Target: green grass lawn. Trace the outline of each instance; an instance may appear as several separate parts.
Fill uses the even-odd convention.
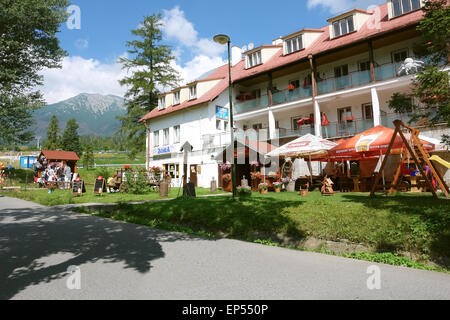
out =
[[[101,196],[93,194],[93,186],[86,186],[86,193],[80,197],[72,194],[72,190],[56,190],[52,193],[48,194],[47,189],[33,190],[27,190],[4,192],[3,195],[18,198],[48,206],[83,203],[111,203],[128,202],[163,199],[159,196],[159,192],[151,192],[147,194],[137,195],[139,194],[115,193],[105,193]],[[182,189],[176,188],[171,188],[169,193],[168,198],[175,198],[182,195],[183,193]],[[205,195],[212,194],[209,189],[201,188],[197,188],[196,191],[197,195]],[[223,192],[219,190],[214,193],[219,194]]]
[[[130,158],[128,154],[119,153],[109,154],[101,154],[95,153],[94,156],[94,160],[97,165],[110,164],[145,164],[146,160],[145,153],[141,153],[132,158]],[[79,160],[79,165],[83,165],[83,159]]]
[[[435,201],[429,194],[397,194],[389,197],[379,196],[372,198],[367,194],[359,193],[339,193],[331,197],[322,197],[319,192],[312,192],[306,197],[301,197],[296,193],[270,193],[266,195],[255,193],[249,198],[233,201],[228,197],[199,198],[195,199],[178,199],[167,202],[153,203],[138,205],[121,205],[117,211],[112,213],[103,212],[97,213],[102,216],[134,223],[177,230],[176,226],[182,227],[197,233],[215,236],[226,236],[243,240],[268,239],[275,241],[281,235],[299,239],[311,237],[336,241],[344,239],[371,247],[375,253],[390,253],[411,252],[419,256],[422,261],[432,261],[448,268],[441,258],[450,256],[450,201],[442,198]]]

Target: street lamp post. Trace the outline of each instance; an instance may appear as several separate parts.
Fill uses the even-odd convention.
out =
[[[233,148],[232,155],[232,187],[233,199],[237,196],[236,187],[236,170],[234,152],[234,126],[232,106],[232,85],[231,74],[230,43],[230,37],[223,34],[218,35],[214,36],[214,41],[222,45],[227,44],[228,48],[228,60],[229,82],[229,104],[230,122],[231,140],[232,150]]]

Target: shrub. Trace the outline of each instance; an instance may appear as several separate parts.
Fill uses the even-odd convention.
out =
[[[136,171],[129,171],[126,173],[127,177],[127,181],[125,185],[125,192],[133,194],[143,194],[151,192],[151,187],[148,179],[144,172]]]
[[[237,193],[239,197],[247,197],[252,195],[251,187],[237,187]]]

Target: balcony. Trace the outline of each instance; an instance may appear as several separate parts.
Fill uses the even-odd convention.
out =
[[[287,89],[276,92],[275,91],[272,95],[273,105],[275,105],[290,102],[299,100],[307,98],[312,96],[312,86],[301,86],[301,87],[290,90]]]
[[[234,108],[234,113],[237,114],[253,111],[260,109],[262,109],[268,107],[269,103],[267,94],[258,98],[244,101],[242,102],[236,102]]]
[[[343,89],[351,88],[366,84],[371,82],[371,78],[370,71],[366,70],[368,71],[363,71],[353,72],[348,75],[340,77],[332,78],[320,81],[317,82],[317,90],[318,94],[323,94]]]

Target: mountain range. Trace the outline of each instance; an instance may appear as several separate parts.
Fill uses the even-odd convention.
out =
[[[49,123],[52,116],[55,114],[59,121],[59,126],[62,133],[65,128],[67,120],[71,118],[75,118],[79,126],[78,132],[81,137],[81,135],[108,136],[112,136],[120,126],[120,121],[115,117],[126,114],[126,108],[124,105],[124,99],[120,97],[112,95],[106,95],[82,93],[76,96],[57,103],[48,105],[38,110],[34,114],[35,124],[34,128],[35,136],[45,139]]]

